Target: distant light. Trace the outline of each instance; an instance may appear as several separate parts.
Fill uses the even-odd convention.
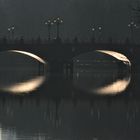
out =
[[[130,22],[132,23],[128,24],[128,27],[133,27],[137,28],[138,27],[136,23],[135,25],[134,22]]]
[[[49,21],[45,22],[45,25],[53,25],[53,22],[51,20],[47,20]]]
[[[16,29],[14,28],[16,27],[11,27],[12,30]]]
[[[133,25],[134,23],[132,20],[131,24]]]
[[[99,30],[102,30],[102,27],[99,27]]]
[[[55,23],[59,24],[64,22],[63,21],[63,20],[58,17],[58,18],[55,19],[54,22]]]
[[[93,140],[98,140],[98,138],[96,137],[94,137]]]

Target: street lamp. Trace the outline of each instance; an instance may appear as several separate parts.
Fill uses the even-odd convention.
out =
[[[50,20],[49,19],[46,23],[45,21],[45,25],[47,25],[48,29],[48,41],[51,41],[51,27],[53,24],[54,23]]]
[[[100,27],[99,25],[99,31],[103,30],[102,29],[101,25]]]
[[[128,26],[130,29],[131,40],[133,44],[134,42],[134,29],[137,28],[138,28],[136,24],[135,25],[134,21],[131,21],[128,25]]]
[[[13,41],[14,39],[14,35],[15,27],[13,25],[11,28],[12,38]]]
[[[102,27],[100,26],[98,27],[99,33],[99,42],[101,42],[102,31]]]
[[[58,18],[54,20],[55,25],[56,23],[57,31],[57,40],[60,39],[60,31],[59,30],[60,26],[63,22],[63,20],[58,17]]]
[[[9,27],[8,30],[8,37],[10,41],[11,37],[13,41],[14,39],[14,35],[15,27],[13,26],[11,27]]]
[[[102,31],[102,26],[97,26],[99,27],[94,27],[91,29],[93,34],[92,35],[92,39],[96,39],[95,38],[95,31],[97,30],[99,34],[98,36],[98,40],[100,43],[101,39]],[[93,41],[95,40],[91,40]]]
[[[93,26],[92,31],[92,41],[94,44],[95,40],[95,28]]]
[[[11,38],[11,34],[10,36],[11,32],[11,28],[8,28],[8,38],[10,41]]]
[[[94,38],[95,36],[95,28],[92,28],[93,36]]]

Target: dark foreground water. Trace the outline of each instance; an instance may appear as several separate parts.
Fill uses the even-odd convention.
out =
[[[72,75],[64,71],[64,75],[57,73],[54,74],[50,73],[48,64],[43,64],[37,61],[28,58],[28,57],[12,54],[7,54],[11,59],[0,59],[1,68],[0,69],[0,140],[139,140],[140,138],[139,131],[140,133],[140,85],[139,87],[140,79],[140,74],[134,72],[130,66],[110,58],[101,56],[102,59],[91,61],[92,58],[87,57],[83,60],[81,56],[77,58],[74,62]],[[5,57],[5,53],[4,55],[0,55],[0,57]]]

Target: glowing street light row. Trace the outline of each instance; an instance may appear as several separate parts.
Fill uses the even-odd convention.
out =
[[[10,40],[12,36],[12,40],[14,40],[14,34],[15,26],[10,27],[8,29],[9,34],[9,38]]]
[[[16,28],[13,26],[11,27],[10,28],[9,26],[8,31],[14,30]]]
[[[128,23],[128,27],[137,27],[135,28],[139,27],[132,21],[129,25]]]
[[[97,28],[100,32],[102,29],[102,27],[100,26]],[[93,26],[92,31],[95,31],[97,29],[94,27]]]
[[[56,31],[57,35],[57,39],[60,39],[60,26],[63,22],[63,20],[62,19],[58,17],[59,18],[57,18],[53,20],[48,20],[45,22],[45,26],[46,24],[48,28],[48,39],[50,42],[51,38],[51,26],[55,24],[57,29]]]
[[[137,26],[138,25],[134,23],[136,22],[132,21],[128,24],[128,26],[130,29],[131,40],[134,44],[134,29],[140,28]]]
[[[50,42],[51,38],[51,29],[53,25],[56,25],[56,35],[57,33],[56,39],[60,39],[60,26],[63,22],[63,21],[62,19],[58,17],[59,18],[53,19],[55,20],[50,20],[50,19],[45,22],[45,24],[48,28],[48,39]],[[134,30],[135,28],[139,28],[140,27],[136,25],[134,21],[131,21],[128,25],[129,29],[130,27],[131,40],[134,41]],[[95,31],[97,30],[99,33],[99,40],[101,39],[102,29],[103,29],[102,26],[98,26],[98,27],[93,26],[91,29],[91,30],[93,33],[93,39],[95,36]],[[10,39],[12,38],[13,41],[14,39],[15,26],[12,26],[8,28],[9,38]]]
[[[102,31],[102,26],[100,26],[96,28],[94,27],[91,29],[93,33],[93,40],[95,37],[95,31],[98,30],[99,34],[98,42],[99,41],[100,43],[101,39]]]

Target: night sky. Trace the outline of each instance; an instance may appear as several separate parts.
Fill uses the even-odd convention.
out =
[[[123,40],[127,36],[129,36],[129,30],[127,26],[130,21],[131,10],[129,5],[136,2],[133,0],[13,0],[0,0],[0,36],[7,35],[7,28],[12,25],[15,25],[16,30],[15,31],[15,36],[22,36],[30,38],[31,37],[39,37],[37,36],[45,37],[47,34],[47,27],[43,24],[48,18],[62,17],[64,21],[63,25],[61,27],[61,34],[65,39],[69,37],[69,38],[73,38],[77,36],[82,39],[88,39],[92,35],[91,31],[92,25],[96,25],[94,27],[103,26],[103,30],[102,32],[103,38],[107,38],[112,36],[114,40]],[[52,36],[55,37],[55,34]],[[55,27],[54,30],[55,32]]]

